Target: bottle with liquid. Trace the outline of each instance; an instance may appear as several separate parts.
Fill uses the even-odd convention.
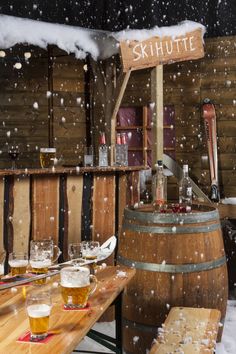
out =
[[[99,150],[99,166],[102,167],[107,167],[108,165],[108,147],[106,143],[105,133],[103,132],[100,133]]]
[[[167,201],[167,179],[164,173],[162,160],[158,160],[157,162],[155,175],[153,176],[152,185],[153,203],[155,208],[156,208],[160,211],[162,210],[164,205]]]
[[[116,137],[115,154],[115,165],[118,166],[122,166],[123,162],[123,154],[121,140],[121,134],[119,133],[118,132]]]
[[[121,138],[122,154],[122,165],[124,166],[128,166],[128,145],[127,140],[126,133],[121,133]]]
[[[188,165],[186,164],[184,165],[183,166],[183,176],[180,182],[179,187],[179,204],[185,208],[186,208],[186,211],[190,211],[191,210],[192,200],[192,188],[191,181],[188,174]]]

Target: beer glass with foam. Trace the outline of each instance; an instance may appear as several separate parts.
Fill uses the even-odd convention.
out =
[[[55,262],[56,262],[61,252],[58,246],[54,245],[53,241],[49,239],[50,240],[32,240],[30,243],[30,265],[32,269],[32,273],[38,275],[42,274],[46,274],[48,272],[48,268]],[[37,284],[43,284],[46,282],[46,278],[37,281]]]
[[[68,254],[73,265],[79,265],[79,264],[81,260],[82,255],[81,248],[81,243],[69,243],[68,248]]]
[[[100,246],[99,242],[95,241],[84,241],[81,243],[81,247],[82,257],[87,260],[92,260],[96,261],[100,251]]]
[[[42,168],[49,168],[54,166],[55,165],[56,157],[56,148],[40,148],[40,163]]]
[[[26,273],[26,269],[28,265],[28,254],[25,252],[12,252],[14,253],[10,253],[9,256],[8,262],[11,268],[11,274],[12,276],[19,275]]]
[[[30,338],[32,341],[36,341],[44,339],[48,335],[49,325],[49,319],[52,305],[51,300],[50,292],[43,292],[41,293],[33,293],[28,295],[26,301],[26,307],[29,320],[30,328]]]
[[[69,309],[78,308],[86,308],[89,296],[93,294],[97,287],[97,279],[94,275],[90,275],[89,269],[85,267],[67,267],[62,269],[60,273],[61,283],[60,282],[61,288],[61,293],[64,303],[64,307]]]

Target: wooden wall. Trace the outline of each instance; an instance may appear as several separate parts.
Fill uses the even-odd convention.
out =
[[[78,174],[72,172],[68,173],[58,171],[53,174],[39,174],[35,173],[30,175],[14,174],[5,176],[1,175],[0,184],[0,252],[3,248],[9,253],[13,251],[28,251],[30,239],[53,239],[63,252],[61,261],[68,259],[68,242],[79,242],[84,239],[93,239],[103,243],[112,235],[118,235],[118,230],[122,221],[124,207],[139,202],[139,174],[138,170],[133,169],[129,171],[119,171],[111,170],[107,172],[100,170]],[[114,254],[108,259],[108,264],[114,263]]]
[[[164,66],[164,106],[172,105],[175,111],[175,120],[176,138],[175,143],[176,155],[176,159],[180,165],[188,163],[190,167],[190,172],[191,176],[200,187],[208,194],[210,185],[209,167],[207,158],[207,151],[204,127],[201,110],[202,103],[205,98],[210,98],[214,103],[216,107],[217,121],[218,143],[219,172],[221,195],[227,197],[232,196],[236,196],[236,179],[235,175],[236,157],[236,46],[236,37],[220,37],[222,38],[206,39],[205,48],[205,56],[203,59],[190,62],[184,62]],[[122,103],[122,105],[145,105],[151,101],[151,69],[132,72]],[[168,192],[171,199],[177,198],[178,192],[175,178],[169,178]]]
[[[1,153],[0,168],[10,167],[10,162],[7,153],[7,145],[15,142],[20,145],[21,154],[17,163],[19,168],[39,167],[38,151],[40,147],[55,146],[58,151],[58,156],[63,158],[62,163],[77,165],[82,159],[83,146],[86,140],[86,122],[84,88],[84,62],[78,60],[55,48],[49,52],[38,48],[20,45],[7,50],[5,58],[0,58],[0,149]],[[31,52],[31,58],[27,61],[23,55],[27,52]],[[17,70],[14,65],[21,62],[22,68]]]

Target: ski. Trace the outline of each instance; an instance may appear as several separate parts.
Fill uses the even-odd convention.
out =
[[[220,199],[219,189],[218,172],[218,165],[217,142],[216,119],[216,114],[214,105],[210,99],[206,98],[203,102],[202,109],[202,115],[204,120],[204,124],[207,142],[208,153],[210,170],[211,186],[210,196],[209,196],[212,201],[218,202]]]

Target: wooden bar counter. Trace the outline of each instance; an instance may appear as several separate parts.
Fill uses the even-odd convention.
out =
[[[0,250],[4,249],[9,253],[13,251],[28,251],[30,239],[45,239],[52,238],[64,253],[59,261],[67,260],[67,248],[69,242],[79,242],[83,239],[94,239],[102,243],[111,236],[117,234],[122,219],[124,207],[135,204],[139,201],[139,171],[146,167],[108,167],[104,168],[94,167],[72,167],[57,167],[52,169],[0,170]],[[112,256],[108,263],[113,264]]]
[[[64,310],[60,293],[60,288],[56,282],[59,280],[57,276],[52,277],[48,284],[45,285],[45,290],[51,288],[52,299],[53,305],[50,317],[50,325],[49,332],[54,334],[47,343],[26,343],[17,341],[19,337],[29,330],[29,323],[25,305],[25,295],[42,287],[29,285],[0,291],[0,353],[12,353],[49,354],[53,353],[62,354],[69,354],[75,348],[105,311],[119,295],[124,289],[135,273],[134,269],[123,267],[117,267],[111,266],[97,272],[98,283],[98,287],[94,294],[89,298],[89,308],[85,310]]]

